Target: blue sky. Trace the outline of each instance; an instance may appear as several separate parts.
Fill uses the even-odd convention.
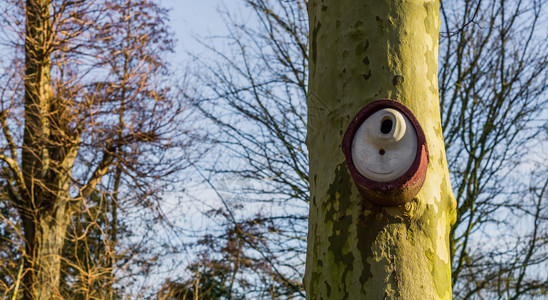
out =
[[[219,7],[232,5],[237,6],[241,6],[240,1],[232,0],[225,1],[219,0],[162,0],[163,7],[171,8],[170,16],[172,29],[176,36],[177,40],[176,50],[179,54],[185,51],[197,51],[200,47],[194,36],[208,36],[223,33],[225,28],[224,23],[218,11]]]

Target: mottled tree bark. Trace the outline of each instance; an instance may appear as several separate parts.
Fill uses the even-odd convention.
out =
[[[438,98],[437,65],[439,29],[439,1],[407,0],[360,1],[354,0],[311,0],[309,4],[310,36],[309,107],[307,144],[310,154],[310,171],[311,191],[307,262],[304,282],[308,299],[451,299],[451,279],[448,236],[455,214],[455,201],[451,190],[440,121]],[[399,207],[385,208],[373,205],[359,194],[349,173],[341,148],[343,135],[351,120],[359,110],[372,101],[381,98],[389,98],[399,101],[411,110],[423,128],[429,149],[429,164],[425,183],[418,195],[410,202]]]

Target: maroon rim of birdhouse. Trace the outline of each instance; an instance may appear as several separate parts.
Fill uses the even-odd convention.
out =
[[[370,103],[358,112],[348,127],[343,138],[342,145],[342,149],[345,156],[350,173],[358,188],[363,197],[373,203],[380,206],[397,206],[405,203],[413,199],[419,192],[424,182],[426,175],[428,163],[428,149],[424,133],[418,121],[409,109],[399,102],[389,99],[380,99]],[[408,118],[415,130],[417,137],[417,154],[413,163],[409,169],[401,176],[391,181],[385,182],[374,181],[363,176],[356,168],[353,162],[352,155],[352,145],[353,139],[357,131],[367,118],[376,112],[386,108],[391,108],[397,110]]]

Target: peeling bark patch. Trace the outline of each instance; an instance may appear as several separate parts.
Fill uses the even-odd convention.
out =
[[[371,76],[371,70],[368,70],[370,71],[366,74],[363,74],[363,78],[366,80],[368,80]]]
[[[383,228],[379,226],[379,222],[375,221],[375,213],[365,215],[362,208],[358,221],[357,229],[358,241],[358,248],[361,254],[363,269],[362,273],[360,277],[360,282],[362,287],[362,291],[365,295],[366,291],[364,289],[365,285],[369,279],[373,278],[373,275],[371,271],[371,265],[367,259],[374,257],[373,256],[372,248],[377,235]]]
[[[369,40],[366,40],[365,44],[364,42],[357,43],[359,44],[356,47],[355,52],[356,56],[360,56],[366,52],[369,47]]]
[[[449,184],[442,184],[440,187],[441,191],[441,195],[446,198],[440,203],[444,203],[448,206],[444,209],[446,209],[448,213],[449,222],[449,226],[451,226],[456,222],[457,214],[457,203]],[[447,179],[444,175],[442,182],[445,183],[447,182]],[[443,165],[443,158],[439,159],[442,160],[441,164]],[[440,131],[437,132],[441,132],[441,129]]]
[[[400,75],[397,75],[393,77],[392,82],[394,86],[401,85],[404,81],[404,77]]]
[[[336,288],[346,296],[342,299],[348,298],[348,294],[345,277],[348,273],[352,273],[354,262],[354,257],[352,252],[348,250],[349,230],[353,223],[352,216],[346,214],[347,210],[351,209],[351,202],[352,180],[345,163],[341,163],[336,168],[334,181],[331,184],[327,192],[327,201],[322,205],[326,211],[326,216],[325,223],[333,223],[332,235],[328,237],[329,243],[328,249],[331,253],[334,260],[335,268],[339,265],[345,266],[341,279],[341,284]]]
[[[425,254],[431,265],[431,276],[435,286],[436,292],[440,299],[445,299],[446,295],[451,293],[450,264],[441,259],[436,251],[437,249],[437,239],[439,227],[431,225],[430,222],[435,222],[436,224],[439,217],[436,212],[434,205],[427,205],[424,215],[418,225],[420,228],[432,242],[432,248],[426,250]],[[445,231],[444,227],[441,231]]]
[[[359,20],[355,22],[355,23],[344,36],[350,40],[357,41],[361,41],[363,40],[364,24],[362,21]]]
[[[435,285],[437,294],[440,298],[444,298],[451,290],[451,282],[450,278],[447,278],[450,273],[447,269],[449,268],[449,264],[447,264],[436,255],[431,253],[429,258],[432,257],[432,266],[433,264],[432,275],[433,281]]]
[[[426,17],[424,20],[425,28],[425,32],[429,33],[433,32],[437,32],[436,23],[435,18]],[[427,16],[434,15],[436,11],[439,11],[439,6],[437,3],[433,2],[425,2],[423,5],[425,9],[426,13]]]
[[[375,98],[376,97],[382,94],[382,89],[383,91],[382,85],[378,93],[375,94]]]
[[[376,16],[376,21],[378,26],[381,31],[384,29],[383,22],[383,20],[378,16]]]
[[[309,291],[313,291],[311,292],[315,293],[319,291],[319,287],[320,283],[321,283],[320,278],[322,278],[322,274],[321,272],[322,268],[313,268],[313,271],[311,275],[311,279],[309,283],[311,285],[306,289]],[[314,253],[318,253],[318,249],[320,242],[319,236],[314,237],[313,251]],[[315,233],[316,231],[317,233],[317,224],[315,224],[313,229]],[[318,266],[320,263],[323,268],[323,264],[321,260],[317,261]],[[307,295],[310,296],[312,295]]]
[[[312,31],[311,48],[312,56],[314,64],[316,64],[317,58],[317,35],[321,27],[321,23],[319,21],[314,28],[313,33]]]

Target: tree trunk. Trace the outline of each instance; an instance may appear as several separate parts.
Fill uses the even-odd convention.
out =
[[[24,102],[25,112],[25,122],[21,164],[23,184],[19,185],[18,195],[16,199],[23,223],[26,246],[24,281],[24,299],[56,299],[61,297],[58,293],[60,265],[60,256],[70,215],[68,206],[69,200],[69,174],[74,160],[77,141],[68,142],[67,121],[64,104],[53,96],[50,77],[52,42],[52,18],[50,12],[51,0],[27,0],[26,5],[25,70],[24,82],[25,86]]]
[[[309,110],[307,143],[310,155],[310,170],[311,192],[307,260],[304,282],[308,299],[451,299],[451,285],[448,234],[455,215],[455,203],[450,184],[441,127],[438,97],[437,67],[439,26],[439,1],[403,1],[311,0],[309,4],[310,36],[309,83],[308,106]],[[429,163],[425,182],[419,194],[410,202],[401,206],[390,208],[375,206],[360,195],[351,177],[341,149],[342,136],[350,122],[360,109],[372,101],[381,98],[390,98],[400,102],[412,111],[424,130],[429,150]]]
[[[25,237],[27,240],[27,257],[25,265],[26,271],[24,278],[24,299],[63,299],[58,289],[60,276],[61,252],[63,247],[68,221],[70,217],[64,207],[56,207],[50,212],[43,212],[38,214],[33,218],[28,218],[24,220],[25,230]]]

